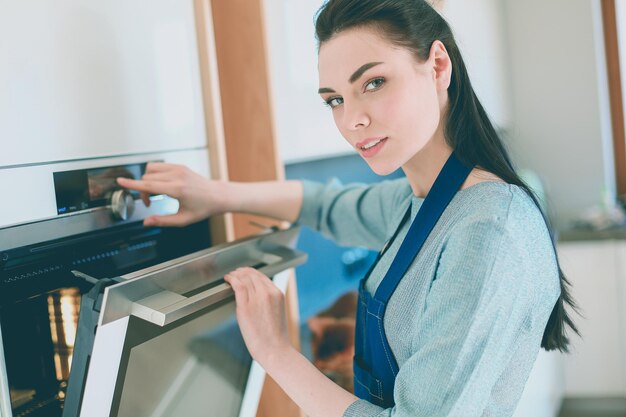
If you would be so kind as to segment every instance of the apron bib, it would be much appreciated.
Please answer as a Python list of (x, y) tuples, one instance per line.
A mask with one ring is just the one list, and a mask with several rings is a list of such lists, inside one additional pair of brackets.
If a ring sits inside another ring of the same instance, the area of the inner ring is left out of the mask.
[(453, 152), (439, 174), (411, 225), (403, 242), (389, 269), (377, 289), (375, 295), (371, 296), (365, 288), (365, 283), (375, 266), (396, 237), (402, 226), (410, 217), (411, 204), (396, 231), (380, 253), (372, 266), (360, 283), (356, 322), (354, 369), (354, 385), (355, 395), (380, 407), (389, 408), (395, 405), (393, 394), (395, 381), (399, 368), (387, 340), (383, 326), (383, 320), (387, 304), (400, 281), (419, 252), (436, 223), (473, 168), (464, 167)]

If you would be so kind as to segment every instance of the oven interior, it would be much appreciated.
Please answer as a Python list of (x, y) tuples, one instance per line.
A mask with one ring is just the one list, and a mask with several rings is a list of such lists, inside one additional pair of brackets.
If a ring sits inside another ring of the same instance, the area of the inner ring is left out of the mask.
[(82, 295), (92, 288), (92, 284), (75, 276), (71, 271), (78, 270), (98, 279), (119, 276), (207, 248), (211, 246), (208, 221), (204, 221), (179, 229), (144, 228), (140, 222), (118, 226), (110, 229), (14, 249), (0, 253), (0, 325), (6, 370), (4, 383), (8, 388), (13, 417), (61, 417), (74, 348)]

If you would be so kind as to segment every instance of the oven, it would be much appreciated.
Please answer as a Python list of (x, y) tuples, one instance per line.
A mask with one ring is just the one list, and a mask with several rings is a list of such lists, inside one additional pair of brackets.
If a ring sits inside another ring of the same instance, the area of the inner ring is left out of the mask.
[(148, 161), (181, 162), (200, 172), (207, 172), (207, 149), (199, 149), (19, 166), (0, 167), (0, 188), (15, 190), (21, 206), (0, 207), (0, 382), (0, 413), (2, 417), (98, 417), (255, 416), (265, 374), (248, 353), (236, 323), (234, 295), (222, 276), (240, 266), (256, 267), (284, 288), (289, 269), (305, 261), (306, 255), (294, 249), (299, 228), (262, 230), (258, 235), (229, 243), (213, 244), (207, 220), (181, 228), (144, 228), (141, 221), (149, 215), (174, 213), (178, 208), (178, 201), (162, 195), (150, 196), (151, 204), (146, 207), (138, 195), (118, 189), (115, 176), (141, 177)]
[(245, 240), (223, 244), (210, 238), (224, 233), (211, 230), (207, 221), (176, 229), (144, 228), (141, 221), (151, 215), (176, 213), (178, 202), (163, 195), (153, 195), (147, 207), (137, 195), (117, 188), (116, 176), (140, 177), (151, 160), (183, 164), (201, 174), (221, 178), (223, 133), (210, 2), (195, 0), (114, 0), (95, 2), (25, 0), (3, 4), (0, 15), (0, 37), (12, 40), (0, 44), (0, 91), (0, 196), (0, 417), (186, 416), (254, 416), (264, 375), (248, 355), (236, 325), (233, 294), (221, 277), (239, 266), (253, 266), (272, 276), (279, 287), (285, 280), (286, 270), (304, 261), (305, 255), (294, 250), (298, 229), (268, 230)]

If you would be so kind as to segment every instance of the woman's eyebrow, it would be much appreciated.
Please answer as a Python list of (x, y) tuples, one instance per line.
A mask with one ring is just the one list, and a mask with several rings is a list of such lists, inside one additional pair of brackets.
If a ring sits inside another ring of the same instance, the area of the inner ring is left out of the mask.
[[(384, 62), (371, 62), (363, 65), (358, 68), (350, 77), (348, 81), (352, 84), (362, 76), (364, 72), (373, 67), (383, 63)], [(327, 93), (333, 93), (336, 91), (328, 87), (323, 87), (318, 89), (318, 94)]]
[(370, 62), (372, 63), (367, 63), (358, 68), (352, 75), (349, 79), (349, 83), (353, 83), (361, 77), (365, 71), (377, 65), (382, 64), (382, 62)]

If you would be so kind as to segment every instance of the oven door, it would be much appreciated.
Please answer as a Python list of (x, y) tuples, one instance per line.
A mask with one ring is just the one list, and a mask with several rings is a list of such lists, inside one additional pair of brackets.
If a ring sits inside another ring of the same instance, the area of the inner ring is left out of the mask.
[(293, 249), (299, 228), (291, 228), (213, 248), (121, 277), (123, 281), (105, 289), (97, 328), (79, 406), (81, 417), (192, 417), (196, 416), (255, 417), (265, 372), (250, 358), (236, 322), (234, 293), (222, 279), (225, 274), (241, 266), (255, 267), (274, 279), (275, 283), (284, 290), (287, 279), (286, 270), (305, 261), (306, 255)]

